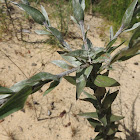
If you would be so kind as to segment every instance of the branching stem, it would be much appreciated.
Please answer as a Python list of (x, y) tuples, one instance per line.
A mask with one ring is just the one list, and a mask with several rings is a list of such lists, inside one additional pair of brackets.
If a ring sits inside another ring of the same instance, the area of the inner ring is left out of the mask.
[(64, 76), (69, 75), (69, 74), (74, 72), (78, 70), (83, 68), (87, 68), (89, 65), (87, 62), (86, 64), (79, 66), (67, 71), (61, 73), (57, 75), (59, 80), (61, 78)]

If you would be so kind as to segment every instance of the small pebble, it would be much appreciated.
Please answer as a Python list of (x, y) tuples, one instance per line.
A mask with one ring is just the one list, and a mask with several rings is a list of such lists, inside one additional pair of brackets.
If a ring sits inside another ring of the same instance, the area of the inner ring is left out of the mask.
[(139, 63), (137, 62), (135, 62), (134, 65), (139, 65)]
[(54, 102), (51, 102), (51, 109), (52, 111), (55, 107), (54, 106)]
[(38, 105), (40, 104), (36, 101), (32, 102), (36, 105)]
[(52, 114), (50, 110), (48, 110), (48, 116), (52, 116), (50, 115)]
[(37, 66), (37, 64), (36, 63), (32, 63), (32, 66)]

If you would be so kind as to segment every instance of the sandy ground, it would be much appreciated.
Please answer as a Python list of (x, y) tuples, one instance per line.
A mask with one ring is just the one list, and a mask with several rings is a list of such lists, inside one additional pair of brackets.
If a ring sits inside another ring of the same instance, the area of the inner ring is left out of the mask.
[[(83, 118), (76, 115), (80, 112), (94, 111), (91, 104), (80, 101), (75, 101), (75, 87), (71, 85), (64, 80), (63, 79), (59, 86), (46, 96), (43, 97), (43, 92), (47, 89), (48, 85), (44, 86), (41, 91), (34, 93), (33, 97), (29, 97), (24, 108), (24, 113), (23, 111), (19, 111), (5, 118), (3, 122), (0, 122), (0, 140), (9, 140), (11, 137), (11, 140), (89, 140), (96, 135), (91, 127), (87, 121)], [(41, 71), (49, 72), (57, 74), (63, 71), (49, 62), (53, 60), (62, 59), (57, 53), (56, 51), (60, 49), (47, 44), (35, 44), (20, 42), (15, 39), (7, 41), (0, 41), (0, 48), (3, 52), (0, 51), (0, 84), (4, 86), (10, 87), (17, 82), (25, 79)], [(121, 126), (120, 129), (124, 132), (120, 135), (124, 139), (137, 140), (131, 137), (125, 137), (128, 135), (127, 130), (132, 130), (138, 134), (140, 127), (139, 128), (140, 120), (140, 99), (139, 95), (140, 91), (140, 56), (136, 56), (128, 61), (114, 64), (114, 70), (110, 72), (110, 76), (113, 77), (120, 82), (121, 86), (120, 88), (120, 92), (114, 104), (114, 113), (118, 114), (118, 115), (122, 114), (126, 118), (121, 123), (126, 125), (126, 131)], [(89, 26), (90, 24), (90, 30), (88, 36), (92, 41), (94, 45), (99, 46), (104, 46), (105, 42), (105, 39), (99, 39), (102, 33), (100, 29), (106, 26), (106, 23), (102, 19), (88, 15), (85, 20)], [(79, 43), (81, 43), (81, 39), (78, 39), (80, 35), (79, 33), (78, 35), (79, 29), (72, 24), (70, 26), (70, 31), (75, 32), (75, 39), (66, 39), (73, 48), (79, 47)], [(28, 41), (35, 41), (39, 39), (43, 39), (47, 37), (45, 36), (40, 37), (34, 34), (34, 27), (29, 35), (26, 32), (25, 37)], [(36, 26), (35, 28), (40, 28), (40, 26)], [(108, 36), (108, 33), (106, 32), (105, 36)], [(37, 118), (41, 120), (39, 122)]]

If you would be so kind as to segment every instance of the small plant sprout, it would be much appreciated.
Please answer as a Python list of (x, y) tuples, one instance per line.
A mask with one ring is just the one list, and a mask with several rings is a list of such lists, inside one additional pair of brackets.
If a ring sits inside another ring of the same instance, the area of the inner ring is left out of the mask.
[[(48, 15), (43, 6), (41, 6), (42, 12), (32, 7), (28, 4), (22, 3), (14, 3), (21, 9), (28, 13), (32, 17), (35, 22), (44, 26), (47, 29), (35, 32), (39, 34), (44, 34), (44, 33), (53, 35), (60, 43), (64, 51), (58, 51), (59, 55), (66, 61), (56, 60), (52, 62), (52, 63), (65, 70), (64, 72), (56, 75), (46, 72), (41, 72), (33, 76), (28, 79), (22, 81), (15, 84), (9, 88), (4, 87), (0, 87), (0, 101), (7, 100), (0, 108), (0, 120), (15, 112), (23, 108), (26, 101), (29, 95), (34, 93), (40, 89), (44, 84), (50, 83), (49, 88), (45, 91), (44, 95), (46, 95), (59, 85), (62, 78), (66, 79), (70, 83), (76, 86), (76, 100), (80, 100), (85, 101), (91, 103), (96, 110), (95, 112), (88, 112), (79, 114), (79, 116), (85, 117), (97, 133), (97, 135), (93, 140), (112, 140), (117, 139), (116, 133), (119, 132), (118, 125), (118, 121), (124, 118), (123, 116), (118, 116), (112, 113), (112, 104), (116, 98), (119, 92), (119, 90), (112, 92), (106, 87), (113, 87), (120, 86), (119, 82), (112, 78), (108, 76), (113, 64), (118, 61), (125, 61), (139, 54), (140, 54), (140, 23), (136, 23), (130, 27), (135, 12), (139, 11), (140, 1), (134, 0), (131, 4), (127, 9), (122, 20), (122, 23), (118, 31), (114, 35), (112, 26), (110, 29), (110, 40), (105, 47), (97, 47), (92, 45), (92, 43), (87, 36), (89, 30), (85, 30), (84, 24), (84, 20), (85, 0), (72, 0), (73, 10), (74, 16), (71, 17), (77, 24), (80, 28), (83, 40), (83, 44), (81, 44), (81, 49), (72, 50), (70, 46), (64, 39), (60, 31), (53, 27), (51, 25)], [(123, 42), (116, 47), (114, 44), (121, 33), (129, 31), (135, 29), (135, 30), (126, 47), (113, 54), (111, 54), (125, 42)], [(93, 93), (87, 93), (84, 89), (87, 87), (92, 89)], [(81, 99), (80, 97), (81, 94), (85, 94), (87, 98)], [(71, 73), (75, 73), (75, 76), (67, 76)]]

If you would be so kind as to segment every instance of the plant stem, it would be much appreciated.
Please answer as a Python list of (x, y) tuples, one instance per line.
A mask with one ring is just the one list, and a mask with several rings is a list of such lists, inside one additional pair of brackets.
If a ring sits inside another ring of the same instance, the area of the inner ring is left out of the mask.
[(123, 27), (122, 25), (118, 31), (117, 31), (112, 40), (116, 39), (122, 32), (123, 31)]
[(67, 71), (61, 73), (57, 75), (59, 80), (61, 77), (62, 79), (62, 77), (74, 72), (78, 70), (83, 68), (87, 68), (89, 65), (87, 62), (86, 64), (79, 66)]
[(79, 22), (80, 26), (79, 24), (81, 30), (84, 44), (85, 50), (88, 50), (87, 41), (85, 34), (84, 27), (84, 22), (82, 21)]

